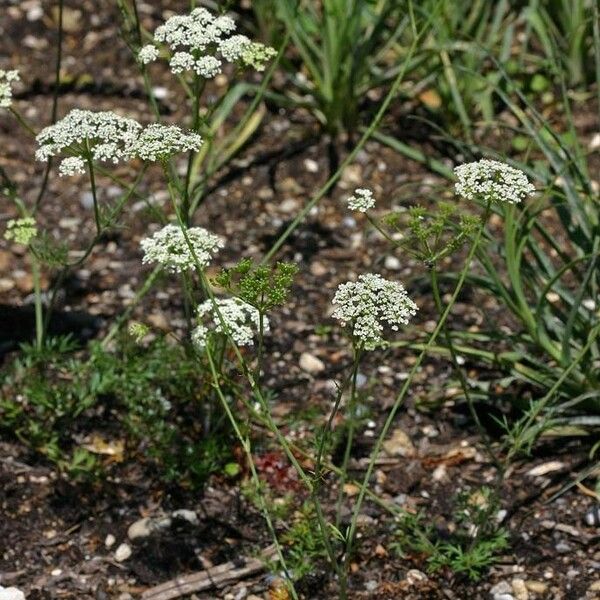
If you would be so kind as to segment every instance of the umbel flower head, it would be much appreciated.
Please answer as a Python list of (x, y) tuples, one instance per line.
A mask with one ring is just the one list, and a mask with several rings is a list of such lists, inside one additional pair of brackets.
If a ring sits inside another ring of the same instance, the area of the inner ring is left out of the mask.
[(13, 83), (20, 80), (19, 73), (17, 70), (11, 70), (7, 71), (0, 69), (0, 108), (9, 108), (12, 104), (13, 97), (12, 96), (13, 91), (12, 86)]
[(128, 160), (132, 157), (132, 147), (142, 129), (141, 125), (133, 119), (122, 117), (110, 111), (102, 111), (96, 112), (87, 110), (73, 109), (64, 118), (42, 130), (36, 137), (38, 148), (36, 152), (36, 160), (46, 161), (51, 157), (68, 150), (80, 160), (72, 161), (73, 156), (62, 160), (65, 164), (58, 167), (62, 175), (80, 173), (83, 169), (82, 157), (89, 151), (93, 160), (111, 162), (115, 164)]
[(20, 244), (27, 245), (37, 234), (37, 229), (35, 220), (31, 217), (24, 217), (26, 218), (12, 219), (7, 222), (7, 227), (4, 235), (5, 239), (14, 241)]
[(172, 126), (157, 123), (146, 126), (132, 144), (129, 150), (130, 154), (138, 157), (146, 161), (164, 160), (175, 154), (192, 150), (197, 151), (202, 144), (202, 139), (200, 135), (192, 132), (185, 132), (176, 126)]
[[(237, 346), (248, 346), (253, 345), (253, 338), (260, 328), (260, 314), (256, 308), (238, 298), (215, 299), (218, 309), (217, 313), (212, 299), (208, 299), (198, 306), (197, 313), (198, 317), (201, 322), (192, 332), (192, 341), (199, 350), (204, 348), (211, 330), (220, 333), (225, 333), (230, 336)], [(263, 333), (269, 332), (269, 320), (263, 315)]]
[(140, 245), (144, 253), (142, 263), (160, 263), (168, 272), (177, 273), (194, 269), (197, 263), (200, 268), (205, 268), (224, 245), (223, 239), (201, 227), (192, 227), (187, 229), (187, 235), (193, 250), (193, 255), (181, 228), (174, 224), (168, 224), (149, 238), (142, 239)]
[(416, 304), (412, 301), (401, 283), (387, 280), (377, 274), (365, 274), (360, 276), (356, 282), (348, 282), (340, 285), (335, 293), (332, 303), (335, 307), (332, 316), (344, 325), (349, 327), (352, 335), (365, 349), (372, 350), (385, 343), (383, 335), (384, 329), (388, 328), (397, 332), (401, 324), (405, 326), (418, 310)]
[[(172, 72), (176, 74), (191, 70), (205, 79), (211, 79), (221, 72), (222, 60), (252, 67), (259, 71), (264, 70), (266, 64), (276, 53), (273, 49), (262, 44), (254, 42), (242, 35), (231, 35), (236, 29), (235, 22), (226, 15), (215, 16), (204, 7), (194, 9), (189, 15), (176, 15), (171, 17), (154, 31), (154, 43), (167, 45), (172, 53), (169, 63)], [(154, 44), (143, 46), (138, 55), (140, 62), (147, 64), (159, 58), (159, 52)]]
[(478, 199), (484, 202), (507, 202), (513, 204), (519, 203), (534, 192), (535, 188), (529, 181), (525, 173), (502, 162), (486, 159), (457, 166), (454, 170), (457, 179), (455, 190), (457, 194), (469, 200), (474, 200)]
[(347, 204), (349, 209), (358, 211), (364, 213), (375, 206), (375, 198), (373, 197), (373, 193), (370, 189), (362, 188), (358, 188), (354, 191), (354, 195), (347, 199)]

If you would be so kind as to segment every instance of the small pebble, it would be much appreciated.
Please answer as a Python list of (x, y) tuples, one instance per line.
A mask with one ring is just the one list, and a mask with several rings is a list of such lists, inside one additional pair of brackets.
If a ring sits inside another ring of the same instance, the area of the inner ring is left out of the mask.
[(514, 578), (511, 583), (512, 587), (512, 591), (515, 598), (515, 600), (529, 600), (529, 593), (526, 585), (524, 580), (520, 578)]
[(318, 358), (306, 352), (303, 352), (300, 357), (299, 364), (300, 368), (307, 372), (311, 374), (316, 374), (321, 372), (325, 370), (325, 364)]
[(115, 552), (114, 557), (117, 562), (123, 562), (130, 558), (132, 554), (132, 550), (130, 546), (125, 543), (121, 543), (118, 547)]
[(25, 600), (25, 596), (23, 592), (17, 588), (13, 587), (5, 588), (0, 585), (0, 600)]
[(109, 549), (113, 546), (116, 541), (116, 539), (114, 535), (110, 534), (108, 534), (105, 539), (105, 546), (108, 550)]

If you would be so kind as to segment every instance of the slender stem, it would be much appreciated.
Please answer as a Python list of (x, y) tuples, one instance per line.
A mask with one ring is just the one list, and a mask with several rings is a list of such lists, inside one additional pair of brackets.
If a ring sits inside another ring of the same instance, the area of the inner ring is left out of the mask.
[[(51, 122), (53, 125), (56, 121), (58, 112), (58, 100), (60, 85), (60, 73), (62, 62), (62, 51), (64, 27), (63, 24), (64, 0), (58, 0), (58, 34), (54, 84), (51, 114)], [(52, 167), (52, 158), (49, 158), (45, 169), (41, 186), (34, 204), (33, 213), (36, 213), (40, 206), (48, 184), (50, 171)]]
[(357, 379), (361, 356), (363, 348), (354, 346), (354, 358), (351, 379), (351, 384), (350, 397), (348, 405), (348, 420), (349, 424), (348, 429), (345, 450), (341, 470), (341, 474), (339, 482), (339, 486), (336, 515), (336, 527), (339, 528), (341, 519), (341, 511), (344, 495), (344, 487), (347, 481), (347, 473), (356, 425), (357, 385)]
[[(442, 332), (449, 351), (454, 371), (459, 380), (464, 395), (471, 415), (488, 454), (491, 460), (498, 470), (502, 473), (503, 469), (502, 464), (493, 449), (487, 432), (483, 426), (475, 408), (466, 377), (458, 361), (457, 355), (449, 329), (444, 325)], [(443, 314), (443, 307), (435, 263), (430, 272), (430, 277), (436, 308), (440, 316)]]
[(36, 340), (36, 347), (39, 351), (42, 349), (44, 338), (44, 323), (42, 307), (41, 286), (41, 279), (40, 266), (36, 256), (31, 251), (30, 253), (32, 268), (32, 274), (34, 286), (35, 318)]
[(86, 160), (88, 168), (90, 180), (93, 203), (94, 215), (97, 235), (101, 234), (102, 226), (98, 202), (94, 168), (92, 156), (86, 139)]
[(295, 590), (293, 582), (288, 570), (281, 546), (278, 540), (277, 534), (265, 500), (261, 492), (260, 480), (258, 476), (252, 455), (250, 440), (244, 437), (227, 401), (223, 393), (220, 385), (219, 376), (216, 368), (209, 343), (206, 348), (206, 353), (208, 360), (213, 381), (213, 386), (216, 391), (222, 406), (227, 415), (236, 435), (240, 442), (245, 453), (259, 500), (261, 510), (275, 546), (278, 557), (284, 571), (285, 577), (290, 585), (290, 589), (293, 599), (298, 600), (298, 596)]

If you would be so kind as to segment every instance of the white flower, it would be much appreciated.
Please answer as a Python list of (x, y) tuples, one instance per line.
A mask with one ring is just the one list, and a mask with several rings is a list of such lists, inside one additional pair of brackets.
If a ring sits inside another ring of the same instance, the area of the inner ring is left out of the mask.
[(455, 189), (457, 194), (469, 200), (478, 199), (486, 203), (495, 201), (506, 202), (514, 204), (519, 203), (534, 192), (535, 188), (529, 181), (525, 173), (506, 164), (498, 161), (483, 159), (479, 161), (458, 166), (453, 170), (457, 178)]
[(7, 71), (0, 69), (0, 108), (9, 108), (12, 104), (12, 92), (13, 94), (12, 86), (13, 82), (20, 80), (19, 72), (16, 70), (11, 70)]
[(149, 238), (141, 239), (140, 246), (144, 252), (143, 263), (159, 263), (169, 272), (177, 273), (196, 268), (196, 259), (199, 267), (205, 268), (224, 245), (223, 239), (201, 227), (192, 227), (187, 229), (187, 235), (193, 250), (193, 255), (180, 227), (174, 224), (168, 224)]
[[(188, 15), (176, 15), (171, 17), (154, 31), (154, 41), (159, 44), (166, 44), (173, 54), (170, 60), (171, 71), (176, 74), (193, 70), (199, 75), (205, 78), (212, 78), (221, 72), (221, 63), (216, 57), (217, 52), (228, 62), (240, 62), (259, 71), (264, 70), (267, 61), (277, 54), (275, 50), (263, 44), (252, 42), (244, 35), (232, 35), (236, 28), (235, 21), (226, 15), (216, 16), (204, 8), (196, 8)], [(158, 51), (152, 44), (141, 49), (139, 56), (142, 63), (157, 59)]]
[(347, 204), (349, 209), (358, 211), (364, 213), (375, 206), (375, 198), (373, 197), (373, 193), (370, 189), (362, 188), (356, 188), (353, 195), (347, 199)]
[(59, 166), (59, 176), (70, 176), (78, 174), (85, 174), (85, 167), (86, 163), (80, 156), (76, 156), (74, 157), (68, 157), (62, 160)]
[(37, 135), (36, 140), (39, 146), (36, 152), (36, 160), (46, 161), (52, 156), (57, 155), (68, 148), (77, 155), (82, 157), (89, 149), (95, 159), (110, 161), (117, 163), (131, 158), (131, 147), (143, 127), (134, 120), (123, 117), (109, 111), (102, 111), (98, 112), (76, 109), (71, 111), (61, 120), (45, 128)]
[[(254, 334), (260, 330), (260, 314), (256, 308), (238, 298), (215, 299), (218, 309), (218, 313), (212, 300), (208, 299), (197, 308), (197, 315), (201, 322), (192, 333), (192, 341), (200, 349), (204, 348), (210, 330), (229, 335), (238, 346), (246, 346), (253, 345)], [(269, 320), (263, 316), (263, 333), (269, 332)], [(203, 322), (209, 322), (209, 327), (205, 326)]]
[(141, 48), (138, 54), (138, 58), (142, 64), (147, 64), (156, 60), (159, 56), (159, 51), (157, 47), (152, 44), (148, 44)]
[(222, 41), (219, 46), (219, 51), (225, 60), (232, 62), (240, 60), (244, 51), (251, 43), (250, 39), (243, 35), (235, 35)]
[(384, 344), (383, 332), (385, 326), (396, 332), (401, 325), (406, 325), (411, 317), (415, 315), (418, 309), (416, 305), (409, 297), (401, 283), (384, 279), (379, 274), (365, 274), (358, 277), (358, 282), (349, 282), (339, 285), (331, 304), (337, 307), (331, 315), (345, 326), (349, 325), (353, 337), (363, 344), (365, 349), (370, 350)]
[(187, 47), (190, 52), (196, 51), (203, 52), (210, 44), (217, 44), (222, 40), (223, 35), (235, 30), (235, 23), (231, 18), (223, 16), (215, 17), (205, 8), (196, 8), (188, 15), (176, 15), (170, 18), (155, 30), (154, 41), (167, 44), (173, 52), (180, 47)]
[(171, 58), (169, 63), (171, 71), (175, 74), (181, 73), (181, 72), (193, 69), (195, 64), (195, 60), (192, 54), (185, 52), (176, 52)]
[(170, 126), (156, 123), (146, 126), (132, 145), (130, 149), (131, 154), (147, 161), (163, 160), (174, 154), (185, 152), (192, 150), (197, 151), (202, 144), (202, 139), (200, 135), (193, 132), (186, 132), (175, 126)]
[(221, 61), (212, 56), (208, 55), (200, 58), (195, 62), (194, 68), (197, 74), (207, 79), (211, 79), (217, 75), (221, 72)]

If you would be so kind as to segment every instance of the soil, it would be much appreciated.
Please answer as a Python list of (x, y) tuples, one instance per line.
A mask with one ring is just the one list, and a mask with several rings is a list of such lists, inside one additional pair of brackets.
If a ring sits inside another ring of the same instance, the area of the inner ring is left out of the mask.
[[(21, 587), (30, 599), (126, 600), (170, 579), (231, 560), (242, 561), (270, 545), (270, 538), (258, 510), (241, 491), (241, 482), (215, 476), (201, 492), (163, 483), (143, 458), (116, 465), (102, 484), (73, 484), (8, 433), (0, 441), (0, 585)], [(332, 400), (332, 382), (351, 361), (348, 345), (335, 331), (317, 335), (315, 327), (329, 321), (331, 295), (338, 284), (370, 269), (403, 281), (420, 307), (417, 327), (430, 328), (436, 315), (422, 268), (414, 261), (389, 252), (382, 238), (366, 231), (364, 218), (348, 214), (342, 201), (350, 191), (366, 182), (374, 190), (382, 212), (415, 199), (424, 201), (445, 186), (444, 181), (376, 142), (368, 142), (329, 197), (325, 197), (283, 247), (278, 258), (297, 261), (301, 269), (290, 304), (273, 317), (267, 351), (266, 386), (278, 393), (273, 412), (290, 439), (302, 440), (307, 429), (290, 425), (285, 416), (312, 408), (325, 415)], [(476, 583), (444, 571), (429, 575), (422, 555), (399, 556), (394, 550), (394, 521), (375, 503), (365, 503), (357, 552), (352, 561), (351, 598), (491, 599), (490, 589), (500, 582), (525, 581), (529, 598), (572, 599), (600, 597), (600, 529), (585, 525), (584, 516), (596, 503), (585, 486), (569, 485), (586, 464), (589, 446), (576, 439), (544, 442), (530, 461), (517, 462), (500, 487), (500, 499), (511, 544), (505, 556)], [(329, 174), (328, 144), (308, 114), (269, 106), (257, 134), (229, 166), (213, 178), (210, 191), (194, 221), (228, 239), (219, 264), (232, 265), (242, 256), (260, 258)], [(452, 501), (458, 492), (492, 484), (497, 476), (464, 406), (453, 398), (451, 365), (433, 360), (425, 362), (393, 427), (409, 436), (415, 451), (377, 467), (372, 488), (379, 497), (414, 512), (421, 510), (442, 530), (452, 528)], [(152, 198), (156, 205), (169, 209), (162, 176), (158, 169), (149, 171), (121, 229), (97, 245), (87, 262), (68, 277), (63, 289), (55, 330), (101, 337), (128, 305), (150, 271), (141, 268), (139, 242), (154, 221), (140, 198)], [(151, 118), (133, 59), (116, 31), (117, 8), (106, 2), (67, 2), (64, 75), (59, 97), (59, 117), (72, 108), (115, 109), (147, 123)], [(23, 80), (15, 104), (37, 129), (48, 123), (52, 105), (52, 72), (55, 14), (35, 0), (8, 5), (0, 30), (1, 68), (20, 68)], [(360, 479), (375, 437), (414, 358), (414, 351), (398, 348), (370, 354), (360, 370), (367, 376), (366, 393), (370, 422), (360, 429), (353, 455), (352, 475)], [(31, 275), (22, 248), (0, 241), (0, 318), (4, 324), (0, 345), (8, 365), (16, 343), (31, 336)], [(58, 177), (53, 168), (38, 219), (50, 234), (82, 249), (93, 234), (93, 219), (80, 181)], [(34, 144), (7, 114), (0, 114), (0, 166), (10, 174), (26, 204), (35, 202), (45, 165), (33, 162)], [(176, 279), (168, 279), (136, 305), (131, 317), (167, 329), (182, 322), (182, 305)], [(264, 572), (185, 598), (276, 598), (277, 575)], [(477, 326), (490, 311), (504, 319), (495, 303), (484, 304), (466, 290), (454, 310), (455, 325)], [(197, 521), (173, 518), (171, 525), (132, 543), (126, 530), (142, 517), (161, 518), (181, 509), (196, 511)], [(305, 599), (335, 598), (330, 574), (318, 565), (299, 585)], [(153, 80), (168, 92), (161, 105), (167, 119), (180, 123), (184, 114), (167, 73), (157, 69)], [(269, 440), (261, 440), (264, 457), (257, 456), (263, 478), (272, 477), (274, 461), (289, 469)], [(420, 129), (407, 140), (451, 163), (452, 149), (435, 146)], [(304, 351), (323, 361), (325, 370), (311, 374), (300, 368), (299, 359)], [(144, 26), (151, 30), (162, 20), (161, 11), (146, 4), (140, 6)], [(489, 380), (495, 375), (467, 362), (469, 376)], [(114, 554), (123, 542), (133, 548), (131, 557), (119, 563)], [(16, 217), (15, 208), (2, 198), (0, 219)], [(397, 113), (419, 108), (396, 105), (386, 127), (393, 131)], [(117, 175), (131, 180), (134, 164), (118, 169)], [(113, 183), (102, 181), (108, 196), (120, 193)], [(548, 465), (547, 474), (530, 474), (539, 465)], [(282, 493), (294, 483), (284, 473)], [(169, 2), (174, 13), (188, 2)], [(299, 509), (303, 494), (294, 497)]]

